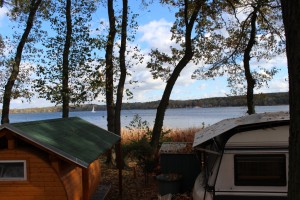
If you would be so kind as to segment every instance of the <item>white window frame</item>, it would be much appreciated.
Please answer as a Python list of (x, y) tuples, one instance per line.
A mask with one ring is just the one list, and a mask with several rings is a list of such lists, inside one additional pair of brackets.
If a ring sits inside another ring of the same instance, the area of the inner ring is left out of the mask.
[(27, 164), (26, 160), (0, 160), (0, 164), (3, 163), (23, 163), (24, 176), (22, 177), (0, 177), (0, 181), (26, 181), (27, 179)]

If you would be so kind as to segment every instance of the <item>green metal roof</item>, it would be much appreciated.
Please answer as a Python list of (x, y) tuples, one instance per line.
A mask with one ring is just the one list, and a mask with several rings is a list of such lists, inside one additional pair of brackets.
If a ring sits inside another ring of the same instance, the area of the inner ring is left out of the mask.
[(115, 134), (101, 128), (78, 117), (73, 117), (71, 118), (64, 118), (29, 122), (5, 124), (0, 129), (7, 128), (14, 132), (18, 135), (32, 142), (45, 148), (50, 151), (75, 163), (85, 168), (107, 150), (121, 138)]

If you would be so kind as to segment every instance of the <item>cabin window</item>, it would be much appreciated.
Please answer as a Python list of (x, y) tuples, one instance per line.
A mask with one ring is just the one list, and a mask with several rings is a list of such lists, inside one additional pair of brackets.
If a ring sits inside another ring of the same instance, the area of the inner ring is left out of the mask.
[(26, 161), (24, 160), (12, 160), (2, 161), (0, 159), (0, 181), (16, 181), (25, 180), (27, 179), (26, 168)]
[(236, 155), (234, 158), (235, 185), (240, 186), (286, 186), (286, 159), (285, 155)]

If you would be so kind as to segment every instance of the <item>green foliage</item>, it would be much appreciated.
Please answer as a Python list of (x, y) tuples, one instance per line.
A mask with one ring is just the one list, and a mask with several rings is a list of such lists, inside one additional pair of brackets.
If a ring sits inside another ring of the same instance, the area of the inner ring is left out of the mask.
[(145, 172), (149, 172), (153, 171), (156, 165), (155, 158), (155, 153), (149, 142), (149, 139), (144, 135), (138, 140), (132, 140), (130, 143), (122, 145), (123, 157), (126, 160), (131, 159), (136, 160), (137, 164), (143, 168)]
[[(131, 75), (131, 71), (130, 73), (131, 66), (138, 65), (143, 63), (144, 56), (141, 52), (139, 45), (132, 46), (135, 39), (135, 35), (138, 29), (138, 24), (136, 20), (138, 16), (138, 14), (132, 12), (129, 6), (127, 16), (126, 42), (127, 42), (125, 55), (126, 59), (125, 58), (126, 70), (126, 77)], [(112, 56), (113, 74), (113, 82), (115, 83), (119, 80), (121, 75), (120, 62), (120, 58), (116, 52), (120, 52), (121, 45), (120, 42), (122, 35), (121, 31), (122, 29), (122, 9), (117, 9), (121, 6), (117, 5), (113, 7), (115, 11), (114, 14), (116, 34), (115, 36), (116, 38), (113, 45), (112, 53), (111, 58)], [(108, 44), (108, 39), (110, 36), (109, 31), (109, 27), (106, 21), (100, 21), (102, 34), (97, 35), (97, 37), (93, 41), (97, 42), (95, 47), (102, 52), (103, 49), (106, 49), (106, 44)], [(98, 64), (97, 69), (99, 72), (99, 78), (104, 80), (107, 73), (106, 68), (106, 61), (107, 57), (103, 58), (98, 58), (97, 60)], [(128, 100), (133, 98), (133, 92), (126, 88), (124, 92)], [(118, 86), (114, 83), (113, 88), (113, 92), (116, 97), (116, 95)], [(107, 88), (100, 91), (102, 95), (106, 95)], [(137, 82), (136, 80), (131, 80), (127, 83), (133, 84)], [(106, 6), (106, 2), (102, 1), (103, 6)], [(98, 27), (96, 31), (100, 31)]]
[[(137, 164), (143, 168), (145, 172), (152, 172), (156, 166), (157, 164), (157, 158), (155, 150), (150, 144), (150, 139), (152, 135), (152, 132), (149, 127), (149, 123), (145, 120), (143, 121), (141, 117), (138, 114), (134, 115), (133, 119), (129, 124), (129, 126), (125, 126), (133, 133), (138, 134), (137, 139), (133, 139), (129, 142), (125, 144), (122, 145), (123, 157), (125, 160), (128, 159), (133, 159), (137, 160)], [(161, 134), (160, 144), (164, 143), (162, 142), (170, 141), (170, 139), (165, 136), (172, 130), (168, 129)]]
[(228, 85), (231, 89), (231, 95), (245, 95), (247, 86), (245, 74), (245, 70), (243, 66), (244, 53), (246, 52), (247, 46), (251, 36), (251, 20), (254, 15), (257, 15), (256, 23), (256, 29), (252, 30), (255, 35), (254, 45), (251, 49), (250, 54), (251, 73), (255, 81), (255, 90), (263, 86), (268, 86), (268, 83), (278, 71), (279, 66), (274, 65), (267, 68), (260, 67), (260, 62), (270, 60), (276, 56), (284, 53), (285, 49), (284, 32), (280, 7), (278, 1), (270, 0), (252, 0), (250, 1), (241, 1), (224, 3), (222, 9), (222, 17), (218, 19), (218, 26), (212, 27), (211, 31), (203, 41), (201, 49), (204, 53), (205, 62), (205, 66), (198, 69), (193, 74), (192, 78), (204, 79), (213, 78), (217, 76), (227, 76)]
[(5, 47), (5, 45), (1, 35), (0, 36), (0, 56), (3, 56), (3, 50)]
[(146, 139), (150, 139), (151, 134), (152, 134), (149, 127), (149, 122), (145, 120), (143, 121), (141, 117), (137, 114), (136, 113), (133, 117), (132, 121), (130, 121), (129, 125), (124, 127), (128, 128), (131, 132), (134, 132), (138, 134), (137, 138), (139, 138), (136, 140), (140, 140), (141, 136), (140, 134), (142, 134)]
[[(93, 53), (94, 41), (90, 35), (90, 22), (92, 18), (92, 14), (96, 9), (96, 2), (92, 0), (90, 1), (72, 1), (72, 29), (71, 44), (69, 56), (69, 67), (68, 71), (69, 77), (69, 91), (70, 103), (77, 105), (87, 101), (91, 101), (97, 96), (99, 91), (98, 88), (101, 83), (95, 62), (95, 58)], [(47, 38), (42, 42), (46, 49), (46, 54), (40, 54), (41, 59), (37, 69), (37, 74), (38, 78), (35, 82), (35, 88), (39, 93), (39, 97), (48, 99), (53, 103), (59, 104), (62, 103), (63, 56), (66, 31), (65, 12), (65, 1), (61, 0), (55, 0), (51, 5), (53, 12), (49, 19), (52, 30), (56, 35)]]
[[(21, 57), (21, 61), (19, 66), (16, 66), (17, 51), (22, 46), (19, 46), (24, 39), (23, 37), (26, 29), (27, 24), (30, 14), (30, 10), (36, 2), (36, 1), (23, 0), (22, 3), (19, 1), (3, 1), (8, 9), (8, 16), (10, 17), (10, 21), (13, 22), (14, 26), (12, 26), (13, 34), (9, 36), (2, 38), (0, 35), (0, 96), (3, 96), (4, 92), (4, 88), (7, 83), (8, 79), (12, 73), (14, 66), (15, 69), (19, 68), (17, 77), (11, 77), (11, 80), (15, 79), (15, 81), (11, 92), (10, 99), (21, 99), (21, 101), (29, 100), (33, 95), (32, 85), (33, 73), (35, 70), (35, 66), (31, 63), (35, 63), (36, 59), (35, 55), (43, 50), (36, 45), (41, 41), (41, 38), (45, 37), (45, 32), (41, 28), (42, 21), (45, 17), (45, 6), (47, 6), (47, 2), (39, 4), (38, 10), (35, 12), (35, 16), (33, 20), (33, 25), (30, 30), (29, 34), (24, 44), (21, 54), (19, 53)], [(2, 102), (1, 98), (0, 102)]]
[[(137, 140), (141, 140), (139, 139), (144, 138), (150, 141), (152, 134), (152, 130), (150, 130), (149, 126), (149, 122), (145, 120), (143, 121), (141, 117), (137, 114), (135, 114), (132, 121), (130, 121), (129, 125), (125, 127), (131, 131), (137, 134), (138, 134), (137, 139)], [(166, 129), (168, 130), (163, 130), (160, 137), (160, 142), (158, 143), (162, 144), (164, 142), (170, 141), (170, 138), (166, 136), (171, 132), (171, 129)]]
[[(174, 70), (175, 65), (176, 66), (186, 53), (186, 44), (187, 40), (191, 40), (192, 56), (191, 62), (194, 64), (199, 64), (203, 58), (204, 53), (210, 50), (207, 46), (203, 46), (205, 39), (206, 41), (205, 33), (210, 32), (212, 28), (211, 28), (216, 22), (216, 17), (220, 14), (217, 2), (213, 1), (203, 1), (191, 0), (187, 1), (179, 0), (165, 0), (160, 3), (167, 5), (172, 9), (176, 9), (178, 11), (174, 14), (176, 18), (170, 30), (172, 34), (171, 40), (175, 41), (176, 45), (170, 47), (170, 52), (162, 52), (158, 49), (152, 49), (150, 54), (151, 60), (147, 64), (147, 68), (149, 68), (152, 74), (154, 79), (160, 78), (165, 81), (167, 81)], [(201, 7), (195, 16), (195, 10), (200, 3)], [(191, 19), (196, 16), (195, 23), (191, 24)], [(191, 38), (186, 38), (189, 34)], [(194, 29), (191, 25), (195, 25)]]

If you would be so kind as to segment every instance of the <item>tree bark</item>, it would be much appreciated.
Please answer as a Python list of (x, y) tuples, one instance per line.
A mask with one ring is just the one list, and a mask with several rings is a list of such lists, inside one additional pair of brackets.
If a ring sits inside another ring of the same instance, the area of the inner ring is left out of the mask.
[(297, 0), (282, 0), (283, 21), (284, 21), (286, 40), (286, 49), (288, 66), (289, 80), (289, 90), (290, 112), (290, 126), (289, 149), (289, 161), (288, 196), (288, 200), (299, 200), (300, 198), (300, 156), (300, 45), (300, 2)]
[(69, 102), (70, 98), (69, 89), (69, 83), (68, 85), (69, 79), (69, 54), (71, 45), (72, 31), (71, 9), (71, 0), (66, 0), (66, 22), (67, 26), (66, 29), (67, 29), (66, 33), (66, 37), (63, 54), (63, 65), (62, 84), (62, 101), (63, 105), (62, 110), (62, 117), (64, 118), (68, 118), (69, 116)]
[(120, 72), (120, 77), (117, 90), (117, 94), (115, 110), (115, 134), (121, 135), (121, 113), (123, 97), (125, 81), (127, 72), (125, 60), (126, 47), (127, 39), (127, 23), (128, 19), (127, 16), (128, 0), (123, 0), (123, 6), (122, 21), (121, 40), (120, 53), (119, 51), (120, 68), (121, 74)]
[(23, 49), (26, 43), (28, 37), (33, 26), (35, 16), (38, 9), (42, 1), (43, 0), (32, 0), (31, 2), (29, 15), (26, 23), (26, 27), (19, 43), (17, 49), (13, 64), (12, 65), (12, 71), (10, 76), (5, 86), (5, 90), (3, 96), (3, 102), (2, 115), (1, 124), (8, 123), (9, 123), (9, 118), (10, 104), (12, 92), (12, 89), (17, 78), (19, 73), (22, 56)]
[[(115, 111), (115, 134), (122, 136), (121, 135), (121, 114), (124, 88), (126, 77), (127, 72), (125, 58), (126, 49), (127, 37), (128, 12), (128, 0), (123, 0), (122, 24), (121, 35), (121, 43), (119, 55), (120, 65), (120, 72), (121, 70), (117, 91), (117, 93)], [(117, 166), (119, 170), (119, 191), (121, 198), (122, 196), (122, 173), (123, 165), (122, 154), (121, 141), (119, 141), (116, 145), (116, 152)]]
[(194, 24), (198, 14), (200, 10), (201, 4), (202, 3), (198, 2), (193, 10), (192, 14), (189, 20), (188, 16), (188, 12), (189, 10), (188, 3), (189, 5), (188, 0), (185, 0), (185, 4), (184, 19), (186, 28), (185, 37), (185, 52), (183, 58), (179, 61), (170, 77), (167, 82), (162, 98), (157, 109), (157, 110), (153, 131), (152, 137), (150, 142), (152, 147), (157, 151), (159, 146), (159, 142), (161, 135), (163, 124), (165, 113), (166, 110), (168, 106), (171, 93), (177, 79), (184, 68), (189, 62), (192, 58), (193, 57), (192, 42), (191, 36)]
[(248, 108), (247, 112), (249, 115), (254, 114), (255, 114), (254, 99), (254, 94), (255, 80), (252, 75), (250, 68), (250, 59), (251, 59), (250, 55), (252, 48), (253, 47), (255, 43), (256, 33), (256, 26), (257, 14), (258, 8), (254, 8), (254, 10), (251, 17), (251, 28), (250, 37), (246, 48), (244, 52), (244, 56), (243, 63), (244, 63), (245, 75), (247, 83), (247, 108)]
[[(105, 54), (106, 62), (106, 96), (107, 116), (107, 125), (108, 131), (114, 132), (115, 130), (114, 120), (115, 120), (114, 94), (113, 75), (114, 68), (113, 63), (113, 49), (116, 32), (115, 23), (115, 18), (113, 4), (113, 0), (108, 0), (108, 6), (109, 26), (109, 32), (106, 49), (106, 56)], [(111, 164), (111, 152), (107, 152), (107, 158), (106, 162)]]

